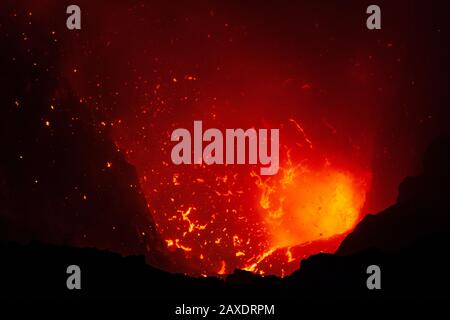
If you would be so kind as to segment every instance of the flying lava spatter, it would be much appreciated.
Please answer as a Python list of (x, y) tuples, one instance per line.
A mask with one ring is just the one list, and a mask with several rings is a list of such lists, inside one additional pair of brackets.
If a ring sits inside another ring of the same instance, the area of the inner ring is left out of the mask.
[[(343, 236), (352, 229), (361, 217), (360, 213), (370, 181), (370, 175), (352, 172), (336, 168), (328, 161), (312, 166), (304, 159), (295, 163), (291, 156), (292, 150), (285, 146), (285, 159), (277, 175), (267, 177), (257, 174), (254, 166), (212, 165), (172, 165), (168, 156), (171, 144), (165, 144), (161, 150), (162, 166), (151, 170), (153, 177), (141, 176), (141, 182), (158, 229), (169, 251), (180, 251), (194, 269), (185, 272), (200, 275), (219, 275), (229, 273), (238, 268), (262, 274), (286, 275), (297, 269), (302, 258), (321, 251), (330, 252), (336, 249)], [(304, 148), (313, 149), (313, 144), (297, 121), (289, 119), (287, 126), (295, 129)]]

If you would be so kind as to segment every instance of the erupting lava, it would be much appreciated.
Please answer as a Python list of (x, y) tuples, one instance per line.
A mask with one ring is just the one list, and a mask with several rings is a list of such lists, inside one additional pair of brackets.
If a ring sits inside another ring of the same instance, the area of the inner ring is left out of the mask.
[[(219, 275), (229, 273), (238, 268), (263, 274), (287, 275), (298, 268), (300, 260), (308, 256), (322, 251), (331, 252), (335, 250), (346, 233), (350, 231), (361, 218), (360, 214), (370, 180), (366, 174), (359, 174), (333, 167), (327, 159), (319, 165), (304, 158), (292, 160), (291, 149), (284, 145), (286, 152), (278, 174), (271, 176), (262, 176), (254, 165), (170, 165), (170, 145), (160, 141), (162, 165), (140, 174), (141, 184), (158, 229), (169, 251), (178, 252), (188, 269), (181, 267), (179, 271), (195, 275)], [(312, 149), (312, 143), (296, 121), (291, 119), (290, 123), (305, 143), (301, 146)], [(169, 131), (161, 139), (171, 136)], [(133, 159), (133, 153), (127, 152), (129, 157)]]
[(290, 167), (282, 171), (282, 178), (275, 182), (263, 182), (259, 175), (257, 184), (262, 192), (260, 203), (265, 221), (266, 221), (271, 235), (271, 245), (277, 248), (297, 245), (312, 241), (329, 238), (336, 235), (344, 233), (351, 229), (357, 221), (365, 199), (365, 191), (361, 182), (355, 181), (355, 177), (348, 173), (338, 171), (331, 168), (325, 168), (318, 170), (312, 170), (303, 166)]
[[(343, 235), (350, 231), (360, 219), (360, 211), (364, 204), (368, 183), (367, 177), (356, 177), (347, 172), (337, 170), (327, 166), (320, 169), (313, 170), (303, 165), (293, 166), (289, 160), (289, 165), (281, 170), (279, 179), (268, 178), (264, 180), (259, 176), (253, 173), (252, 175), (257, 178), (257, 185), (261, 191), (260, 206), (261, 217), (265, 222), (270, 235), (270, 248), (243, 269), (264, 274), (268, 268), (273, 272), (280, 269), (282, 275), (293, 271), (298, 265), (299, 260), (307, 255), (320, 251), (333, 251), (339, 243)], [(279, 257), (270, 258), (277, 250), (284, 253)], [(292, 247), (296, 247), (296, 254), (293, 253)], [(264, 262), (264, 266), (259, 265)]]

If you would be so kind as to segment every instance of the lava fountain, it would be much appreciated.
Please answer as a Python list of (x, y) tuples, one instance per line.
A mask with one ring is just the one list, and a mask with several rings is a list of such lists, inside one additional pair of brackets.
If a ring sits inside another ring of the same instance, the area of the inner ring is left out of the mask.
[(261, 215), (270, 233), (270, 245), (267, 251), (249, 263), (244, 269), (262, 274), (268, 273), (275, 273), (288, 274), (298, 268), (298, 262), (309, 255), (319, 252), (331, 252), (335, 250), (344, 236), (352, 230), (361, 217), (361, 210), (363, 206), (370, 179), (370, 174), (363, 174), (356, 176), (352, 173), (332, 168), (328, 162), (321, 169), (312, 169), (302, 164), (294, 165), (289, 161), (287, 167), (282, 169), (279, 178), (264, 178), (252, 172), (261, 194), (259, 202)]
[(229, 273), (238, 268), (262, 274), (286, 275), (297, 269), (301, 259), (319, 252), (331, 252), (335, 250), (345, 234), (352, 230), (361, 217), (360, 213), (370, 181), (370, 175), (334, 166), (329, 160), (320, 161), (308, 159), (304, 149), (312, 149), (312, 143), (298, 123), (291, 118), (280, 134), (287, 133), (287, 126), (299, 133), (302, 140), (299, 156), (292, 149), (292, 139), (285, 139), (279, 172), (272, 176), (259, 175), (259, 167), (252, 165), (174, 165), (170, 163), (170, 130), (161, 135), (159, 162), (151, 166), (142, 164), (136, 154), (140, 149), (125, 151), (130, 161), (137, 164), (141, 185), (149, 204), (149, 208), (168, 250), (173, 252), (180, 266), (189, 266), (174, 270), (194, 275), (217, 275)]
[(260, 205), (263, 213), (263, 217), (267, 223), (271, 236), (271, 245), (277, 248), (296, 245), (313, 241), (325, 239), (349, 231), (358, 220), (360, 212), (365, 200), (365, 180), (358, 180), (352, 174), (327, 167), (319, 170), (313, 170), (305, 166), (299, 166), (282, 169), (282, 176), (278, 181), (272, 182), (269, 177), (265, 183), (260, 176), (253, 175), (258, 178), (257, 184), (261, 191)]

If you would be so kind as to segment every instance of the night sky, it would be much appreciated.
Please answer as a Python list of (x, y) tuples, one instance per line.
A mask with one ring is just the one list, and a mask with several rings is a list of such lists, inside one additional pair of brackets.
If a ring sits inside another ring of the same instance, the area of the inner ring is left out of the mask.
[[(9, 73), (26, 87), (25, 75), (14, 71), (17, 54), (29, 64), (24, 69), (36, 68), (35, 88), (48, 76), (55, 80), (46, 91), (49, 97), (47, 107), (39, 109), (20, 142), (33, 139), (33, 130), (46, 130), (53, 138), (70, 131), (74, 121), (81, 121), (89, 131), (84, 139), (105, 139), (111, 145), (107, 152), (93, 147), (83, 161), (95, 160), (98, 165), (89, 168), (103, 173), (115, 170), (120, 173), (127, 162), (136, 169), (136, 184), (118, 175), (113, 188), (131, 188), (141, 195), (148, 219), (129, 216), (126, 209), (118, 219), (139, 235), (146, 234), (148, 227), (160, 237), (160, 248), (184, 261), (177, 270), (196, 275), (224, 274), (240, 267), (263, 274), (286, 275), (296, 269), (304, 256), (322, 251), (334, 251), (342, 239), (366, 213), (380, 211), (395, 201), (398, 185), (404, 177), (420, 172), (420, 155), (431, 140), (448, 130), (448, 25), (445, 15), (448, 10), (418, 1), (377, 1), (382, 11), (382, 30), (371, 31), (365, 28), (367, 1), (203, 1), (166, 3), (154, 1), (75, 1), (82, 11), (82, 30), (67, 31), (65, 10), (70, 1), (43, 1), (6, 1), (1, 4), (2, 47), (15, 49), (3, 51), (2, 60)], [(280, 128), (280, 172), (273, 177), (259, 176), (259, 166), (245, 165), (187, 165), (177, 166), (171, 163), (171, 132), (178, 127), (192, 130), (193, 120), (202, 120), (204, 128)], [(99, 223), (88, 232), (102, 236), (87, 243), (72, 240), (87, 234), (88, 222), (84, 218), (58, 219), (57, 226), (52, 223), (56, 210), (38, 209), (19, 221), (25, 229), (32, 229), (44, 220), (49, 234), (56, 228), (70, 235), (68, 244), (94, 246), (129, 253), (139, 252), (151, 240), (140, 236), (135, 245), (124, 240), (115, 246), (114, 223)], [(33, 102), (23, 103), (26, 97), (13, 95), (3, 90), (9, 114), (33, 107)], [(104, 191), (103, 183), (96, 189), (79, 193), (78, 201), (82, 203)], [(70, 91), (73, 104), (58, 103), (58, 91)], [(24, 180), (34, 181), (33, 167), (28, 166)], [(77, 114), (67, 117), (57, 116), (60, 108)], [(66, 166), (67, 173), (77, 170), (75, 161)], [(24, 197), (6, 186), (11, 198)], [(37, 239), (61, 243), (59, 239), (44, 238), (38, 232)], [(63, 144), (53, 148), (57, 156)], [(10, 81), (2, 76), (3, 88)], [(20, 161), (20, 154), (15, 154), (12, 161)]]

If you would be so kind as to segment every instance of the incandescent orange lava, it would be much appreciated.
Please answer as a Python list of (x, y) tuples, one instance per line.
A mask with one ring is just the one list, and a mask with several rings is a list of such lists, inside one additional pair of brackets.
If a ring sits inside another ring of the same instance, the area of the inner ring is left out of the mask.
[[(290, 152), (286, 152), (286, 161), (276, 176), (261, 176), (248, 166), (164, 166), (170, 174), (163, 175), (162, 180), (147, 195), (152, 213), (159, 231), (169, 250), (179, 252), (192, 268), (176, 270), (194, 275), (221, 275), (229, 273), (238, 268), (262, 274), (275, 274), (283, 276), (289, 274), (298, 268), (301, 259), (319, 252), (331, 252), (335, 250), (345, 234), (351, 230), (361, 218), (360, 214), (370, 180), (367, 174), (357, 174), (335, 168), (327, 161), (323, 165), (311, 167), (301, 160), (297, 165), (291, 161)], [(145, 175), (143, 185), (149, 185)]]
[[(253, 173), (253, 176), (257, 178), (257, 185), (261, 192), (261, 197), (259, 202), (261, 217), (265, 222), (270, 235), (270, 248), (243, 269), (263, 274), (267, 273), (267, 269), (273, 270), (280, 269), (282, 275), (288, 274), (298, 268), (298, 262), (309, 254), (326, 251), (333, 251), (339, 243), (343, 235), (352, 230), (360, 218), (360, 213), (364, 204), (369, 180), (368, 175), (356, 177), (350, 173), (334, 169), (327, 165), (320, 169), (313, 170), (304, 165), (293, 166), (290, 162), (289, 166), (281, 170), (279, 178), (267, 178), (264, 182), (261, 177)], [(284, 252), (278, 257), (261, 267), (262, 262), (267, 262), (276, 251)], [(294, 255), (292, 247), (297, 247)]]
[(259, 176), (257, 184), (262, 193), (260, 203), (263, 218), (267, 223), (271, 236), (271, 246), (277, 248), (291, 246), (322, 239), (326, 239), (346, 232), (352, 228), (358, 220), (360, 211), (365, 202), (365, 192), (362, 181), (358, 181), (350, 174), (330, 168), (325, 168), (318, 170), (312, 170), (303, 166), (285, 168), (281, 173), (282, 177), (276, 182), (268, 181), (264, 183)]
[[(143, 162), (139, 159), (149, 159), (147, 149), (125, 150), (127, 157), (137, 168), (143, 192), (147, 199), (149, 208), (158, 230), (168, 250), (174, 254), (175, 264), (169, 271), (181, 272), (196, 276), (231, 274), (236, 267), (263, 275), (273, 274), (282, 276), (287, 275), (298, 269), (300, 261), (310, 255), (322, 252), (333, 252), (361, 218), (361, 211), (370, 182), (370, 174), (356, 170), (354, 165), (334, 165), (319, 150), (312, 152), (316, 148), (296, 119), (289, 119), (282, 127), (281, 135), (284, 139), (280, 151), (280, 170), (275, 176), (259, 176), (259, 166), (245, 165), (175, 165), (170, 162), (171, 145), (169, 139), (171, 130), (161, 133), (156, 143), (160, 145), (160, 153), (153, 163)], [(137, 151), (141, 152), (145, 156), (137, 155)]]

